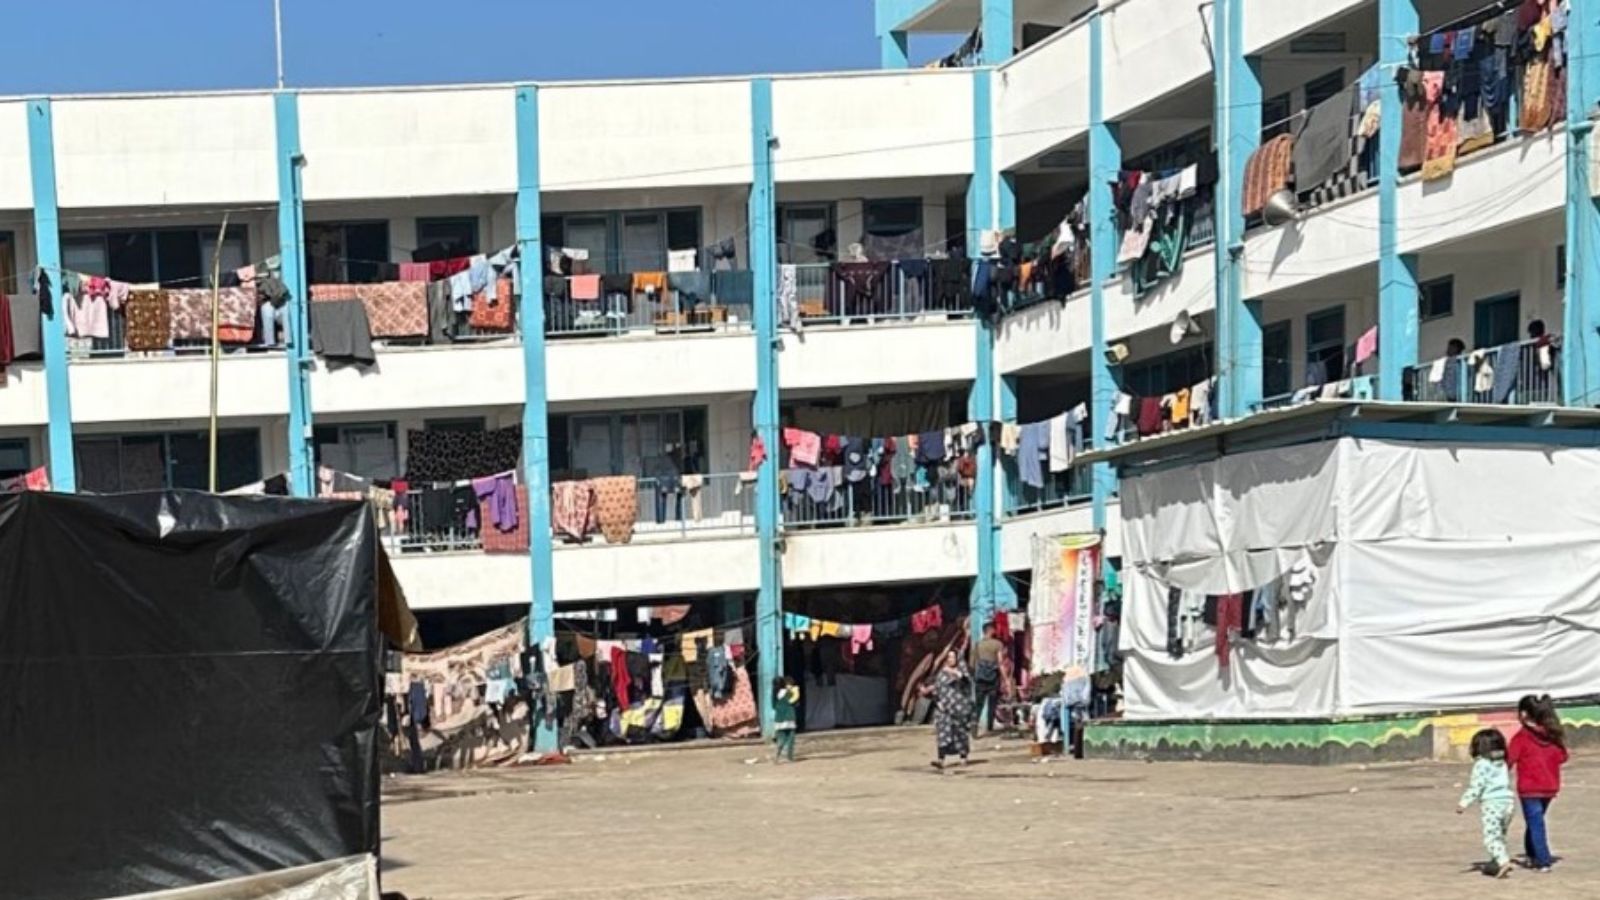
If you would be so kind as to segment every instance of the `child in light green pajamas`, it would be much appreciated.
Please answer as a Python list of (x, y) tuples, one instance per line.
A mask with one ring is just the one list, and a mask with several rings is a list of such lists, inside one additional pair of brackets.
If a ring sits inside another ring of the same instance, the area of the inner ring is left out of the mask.
[(1506, 837), (1513, 814), (1514, 800), (1505, 759), (1507, 746), (1504, 736), (1496, 729), (1483, 729), (1473, 736), (1470, 747), (1474, 760), (1469, 783), (1458, 804), (1457, 813), (1462, 813), (1476, 801), (1480, 807), (1483, 844), (1491, 859), (1489, 872), (1498, 878), (1505, 878), (1512, 872), (1512, 866), (1506, 844)]

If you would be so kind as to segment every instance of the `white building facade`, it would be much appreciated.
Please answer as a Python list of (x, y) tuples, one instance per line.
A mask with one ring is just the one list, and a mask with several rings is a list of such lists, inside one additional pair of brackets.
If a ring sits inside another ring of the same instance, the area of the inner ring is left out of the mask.
[[(539, 638), (562, 609), (717, 597), (751, 611), (758, 645), (777, 646), (789, 596), (958, 584), (977, 621), (1016, 605), (1033, 534), (1105, 530), (1109, 556), (1119, 555), (1119, 520), (1109, 474), (1073, 471), (1024, 487), (1012, 462), (992, 450), (997, 423), (1042, 421), (1085, 404), (1089, 445), (1124, 439), (1113, 423), (1119, 397), (1165, 397), (1211, 378), (1222, 418), (1293, 400), (1309, 373), (1396, 401), (1424, 389), (1452, 337), (1474, 350), (1516, 342), (1536, 318), (1561, 340), (1551, 388), (1500, 397), (1508, 416), (1536, 416), (1531, 404), (1593, 406), (1600, 391), (1600, 219), (1589, 186), (1590, 111), (1600, 96), (1600, 71), (1589, 59), (1600, 17), (1581, 0), (1565, 27), (1566, 106), (1530, 134), (1506, 126), (1441, 179), (1401, 171), (1403, 96), (1392, 74), (1415, 64), (1407, 37), (1479, 27), (1479, 3), (1450, 0), (1216, 0), (1199, 8), (1167, 1), (877, 0), (886, 65), (907, 63), (907, 32), (976, 31), (984, 38), (966, 67), (663, 81), (22, 98), (0, 101), (0, 267), (23, 354), (0, 389), (0, 477), (45, 466), (58, 490), (205, 487), (211, 367), (203, 346), (129, 353), (118, 310), (103, 337), (74, 336), (63, 304), (39, 316), (34, 270), (43, 271), (56, 301), (68, 272), (173, 288), (205, 286), (214, 255), (227, 271), (279, 261), (288, 292), (286, 337), (229, 348), (217, 368), (221, 490), (286, 472), (295, 494), (314, 493), (319, 465), (386, 482), (406, 479), (415, 433), (522, 429), (517, 475), (528, 491), (526, 553), (492, 554), (468, 537), (396, 526), (394, 564), (412, 605), (443, 635), (453, 613), (503, 621), (527, 613)], [(332, 368), (309, 346), (310, 285), (385, 281), (401, 266), (515, 248), (523, 262), (510, 330), (460, 328), (450, 340), (379, 338), (370, 369)], [(888, 497), (871, 511), (809, 508), (782, 498), (784, 426), (883, 439), (967, 424), (991, 434), (961, 490), (937, 503)], [(1272, 227), (1244, 214), (1247, 167), (1257, 148), (1376, 68), (1380, 124), (1357, 185)], [(1089, 271), (1008, 314), (974, 314), (974, 302), (930, 302), (917, 261), (985, 247), (987, 231), (1041, 242), (1082, 201)], [(1181, 172), (1193, 165), (1212, 173), (1191, 197), (1180, 270), (1140, 286), (1117, 257), (1124, 240), (1112, 184), (1122, 171)], [(712, 299), (703, 309), (678, 295), (585, 308), (540, 275), (552, 247), (576, 250), (579, 270), (603, 276), (663, 272), (686, 250)], [(606, 474), (641, 478), (632, 539), (571, 544), (552, 538), (551, 483)], [(832, 264), (855, 248), (887, 274), (868, 307), (849, 307), (852, 287)], [(661, 497), (651, 460), (666, 453), (699, 485)], [(792, 272), (802, 329), (782, 317), (778, 298)], [(777, 674), (781, 653), (761, 657), (763, 676)], [(1354, 365), (1372, 326), (1378, 347)], [(1171, 341), (1180, 312), (1194, 325)]]

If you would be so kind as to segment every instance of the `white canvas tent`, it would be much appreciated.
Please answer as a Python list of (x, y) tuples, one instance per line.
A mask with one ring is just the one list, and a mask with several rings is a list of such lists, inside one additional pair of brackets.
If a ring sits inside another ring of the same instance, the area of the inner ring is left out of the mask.
[[(1236, 453), (1142, 473), (1126, 472), (1121, 482), (1125, 595), (1121, 649), (1125, 657), (1126, 714), (1131, 719), (1324, 717), (1504, 705), (1533, 690), (1564, 698), (1600, 693), (1600, 448), (1384, 440), (1338, 437), (1313, 443)], [(1167, 650), (1169, 588), (1217, 594), (1254, 590), (1285, 575), (1296, 564), (1307, 564), (1315, 579), (1310, 598), (1293, 610), (1294, 628), (1274, 642), (1233, 641), (1226, 671), (1220, 665), (1208, 627), (1196, 649), (1175, 660)]]

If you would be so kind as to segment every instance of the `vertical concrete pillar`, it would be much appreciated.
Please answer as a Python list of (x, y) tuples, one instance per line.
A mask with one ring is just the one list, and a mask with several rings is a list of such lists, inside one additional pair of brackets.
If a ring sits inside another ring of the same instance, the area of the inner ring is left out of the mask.
[(1379, 371), (1378, 394), (1383, 401), (1401, 401), (1404, 371), (1418, 362), (1419, 308), (1416, 256), (1399, 253), (1398, 190), (1402, 113), (1401, 88), (1393, 75), (1410, 58), (1408, 38), (1418, 32), (1420, 22), (1415, 0), (1379, 0), (1379, 60), (1381, 79), (1378, 167), (1379, 212), (1378, 318), (1379, 336)]
[(27, 107), (30, 166), (33, 198), (35, 242), (38, 265), (46, 272), (54, 301), (51, 314), (43, 315), (41, 322), (47, 402), (48, 469), (53, 489), (64, 492), (76, 491), (76, 475), (73, 449), (69, 362), (67, 357), (65, 309), (61, 296), (61, 256), (51, 100), (45, 98), (28, 101)]
[(1590, 0), (1573, 2), (1567, 30), (1568, 74), (1567, 130), (1566, 259), (1565, 303), (1562, 326), (1562, 381), (1564, 405), (1584, 407), (1600, 406), (1600, 210), (1593, 195), (1597, 185), (1592, 182), (1594, 158), (1592, 139), (1597, 105), (1600, 101), (1600, 44), (1600, 6)]
[(1216, 0), (1213, 28), (1215, 61), (1214, 122), (1219, 178), (1215, 191), (1216, 239), (1215, 260), (1217, 292), (1216, 355), (1220, 413), (1225, 419), (1246, 415), (1262, 397), (1262, 329), (1259, 303), (1244, 300), (1244, 221), (1242, 203), (1245, 165), (1260, 143), (1262, 94), (1259, 59), (1245, 56), (1242, 48), (1244, 0)]
[[(1112, 441), (1108, 435), (1117, 383), (1106, 355), (1108, 344), (1105, 325), (1106, 288), (1116, 273), (1117, 233), (1112, 188), (1122, 164), (1119, 126), (1105, 119), (1103, 103), (1105, 66), (1102, 17), (1096, 13), (1090, 21), (1090, 129), (1088, 135), (1088, 204), (1091, 275), (1091, 345), (1090, 356), (1091, 392), (1090, 446), (1102, 449)], [(1096, 530), (1106, 528), (1108, 500), (1114, 489), (1114, 477), (1109, 464), (1097, 463), (1091, 468), (1092, 521)]]
[(274, 95), (278, 207), (279, 252), (284, 283), (290, 294), (284, 308), (283, 331), (288, 382), (289, 413), (287, 429), (287, 444), (290, 488), (295, 497), (313, 496), (313, 443), (309, 380), (313, 359), (309, 339), (307, 271), (304, 238), (304, 205), (301, 175), (303, 161), (299, 132), (297, 93), (279, 90)]
[[(521, 294), (518, 307), (523, 353), (525, 396), (522, 426), (524, 478), (529, 498), (531, 591), (528, 638), (533, 645), (554, 636), (553, 540), (549, 467), (549, 447), (541, 220), (538, 87), (531, 85), (517, 87), (515, 94), (517, 181), (515, 224), (521, 270)], [(557, 733), (548, 719), (541, 719), (534, 727), (534, 747), (540, 751), (559, 750)]]
[(783, 671), (782, 595), (778, 497), (779, 397), (776, 292), (775, 178), (773, 169), (772, 88), (770, 79), (759, 78), (751, 81), (752, 148), (753, 174), (747, 213), (752, 272), (757, 364), (757, 385), (751, 420), (768, 453), (758, 470), (756, 516), (760, 561), (760, 576), (756, 607), (756, 643), (760, 684), (754, 690), (760, 702), (763, 735), (773, 733), (773, 711), (769, 699), (773, 682)]

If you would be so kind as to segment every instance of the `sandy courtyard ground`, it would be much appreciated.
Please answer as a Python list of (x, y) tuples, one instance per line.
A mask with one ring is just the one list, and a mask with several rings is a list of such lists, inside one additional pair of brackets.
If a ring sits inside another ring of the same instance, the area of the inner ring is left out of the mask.
[[(928, 766), (931, 734), (923, 729), (843, 737), (800, 737), (800, 763), (776, 768), (753, 746), (606, 756), (560, 767), (387, 780), (383, 813), (385, 890), (405, 892), (411, 900), (543, 898), (1027, 898), (1040, 897), (1205, 898), (1600, 897), (1600, 755), (1581, 755), (1567, 768), (1565, 790), (1552, 809), (1552, 846), (1564, 859), (1550, 875), (1519, 870), (1507, 883), (1484, 878), (1470, 868), (1482, 856), (1476, 812), (1453, 814), (1468, 766), (1430, 763), (1331, 768), (1185, 763), (1030, 761), (1022, 744), (981, 741), (968, 770), (942, 776)], [(1520, 852), (1521, 821), (1513, 825), (1513, 853)]]

